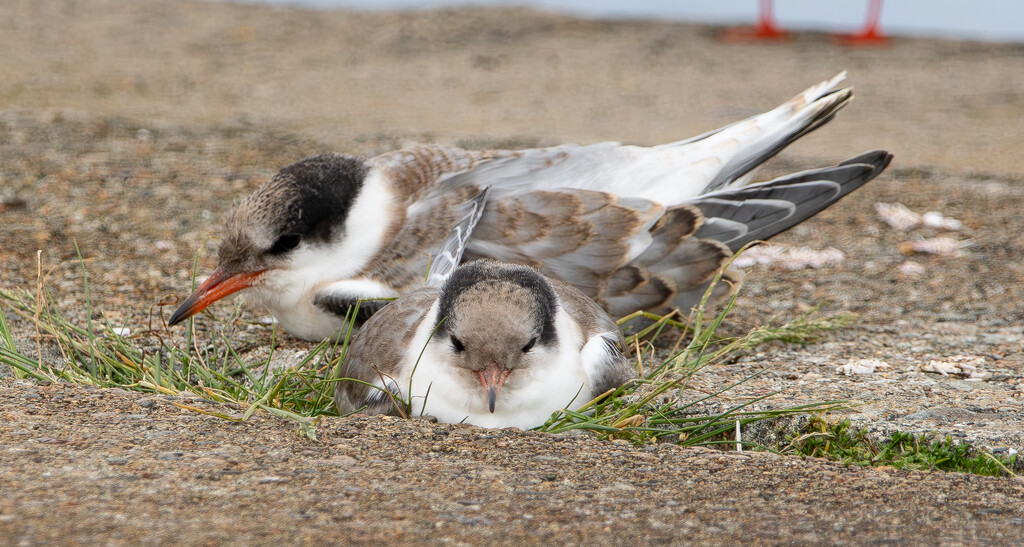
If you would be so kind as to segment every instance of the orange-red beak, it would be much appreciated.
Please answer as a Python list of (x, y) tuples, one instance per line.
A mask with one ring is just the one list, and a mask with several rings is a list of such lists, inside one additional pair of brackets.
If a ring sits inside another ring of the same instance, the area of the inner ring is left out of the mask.
[(511, 372), (511, 370), (500, 369), (497, 364), (492, 362), (482, 370), (476, 372), (481, 383), (487, 392), (490, 412), (493, 413), (495, 409), (496, 398), (501, 389)]
[(245, 272), (228, 276), (222, 269), (217, 268), (210, 277), (200, 284), (190, 297), (174, 312), (168, 321), (168, 325), (172, 326), (200, 312), (214, 302), (247, 287), (251, 286), (264, 270), (253, 272)]

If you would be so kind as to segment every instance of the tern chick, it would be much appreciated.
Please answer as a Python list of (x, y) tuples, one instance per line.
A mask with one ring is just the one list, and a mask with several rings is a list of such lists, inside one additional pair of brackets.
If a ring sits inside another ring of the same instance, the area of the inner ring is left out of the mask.
[(486, 427), (518, 427), (524, 429), (541, 425), (556, 411), (564, 408), (577, 409), (599, 395), (619, 387), (635, 375), (622, 352), (623, 338), (618, 326), (601, 307), (569, 284), (547, 278), (532, 267), (482, 260), (460, 266), (439, 286), (420, 289), (395, 300), (373, 315), (353, 338), (340, 371), (334, 402), (343, 415), (364, 407), (367, 413), (405, 413), (434, 416), (444, 423), (469, 423)]

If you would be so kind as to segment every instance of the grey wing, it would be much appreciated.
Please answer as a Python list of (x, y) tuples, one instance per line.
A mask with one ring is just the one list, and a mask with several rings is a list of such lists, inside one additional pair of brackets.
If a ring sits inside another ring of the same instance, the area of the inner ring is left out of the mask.
[[(884, 151), (871, 151), (847, 160), (835, 166), (811, 170), (744, 187), (723, 189), (694, 199), (690, 204), (669, 209), (652, 229), (652, 243), (645, 252), (612, 275), (599, 299), (615, 315), (624, 315), (641, 308), (666, 313), (672, 306), (686, 311), (698, 304), (718, 270), (735, 251), (750, 243), (770, 238), (808, 219), (879, 175), (891, 163), (892, 155)], [(727, 270), (711, 295), (711, 303), (720, 302), (738, 287), (741, 272)]]
[(335, 387), (335, 404), (340, 414), (348, 414), (364, 407), (367, 414), (379, 414), (396, 412), (392, 396), (401, 392), (394, 380), (400, 376), (405, 351), (413, 336), (417, 327), (425, 318), (437, 296), (437, 291), (432, 288), (425, 288), (405, 295), (385, 306), (368, 320), (353, 337), (337, 375)]
[(702, 146), (714, 149), (722, 148), (726, 151), (716, 150), (711, 156), (722, 163), (718, 171), (699, 193), (702, 194), (726, 187), (745, 185), (754, 169), (800, 138), (823, 126), (834, 118), (837, 112), (851, 102), (853, 97), (853, 88), (837, 88), (838, 84), (846, 78), (845, 70), (832, 78), (810, 87), (774, 109), (689, 140), (657, 147), (675, 147), (686, 145), (695, 150)]
[[(641, 309), (656, 309), (670, 304), (675, 293), (692, 289), (710, 278), (729, 255), (728, 249), (716, 242), (690, 239), (701, 218), (698, 209), (684, 206), (674, 207), (669, 215), (660, 203), (641, 198), (616, 196), (612, 193), (570, 188), (500, 193), (499, 188), (489, 188), (485, 209), (465, 248), (462, 262), (484, 258), (535, 266), (549, 276), (569, 282), (619, 316)], [(376, 259), (369, 276), (383, 280), (400, 291), (422, 286), (429, 252), (439, 247), (463, 214), (464, 205), (481, 190), (476, 186), (462, 185), (449, 191), (437, 186), (410, 203), (401, 231)], [(458, 151), (438, 148), (433, 155), (421, 154), (433, 158), (455, 156)], [(467, 160), (460, 165), (474, 165), (491, 160)]]
[[(585, 146), (570, 144), (535, 149), (515, 150), (472, 151), (438, 145), (417, 145), (378, 156), (371, 161), (388, 174), (388, 178), (414, 200), (428, 202), (437, 195), (450, 193), (455, 188), (463, 186), (490, 187), (491, 199), (514, 193), (564, 188), (588, 189), (622, 195), (633, 195), (648, 182), (673, 172), (685, 174), (684, 180), (668, 180), (682, 186), (687, 194), (694, 195), (712, 180), (699, 174), (687, 158), (675, 163), (651, 158), (652, 148), (622, 145), (616, 142), (604, 142)], [(678, 152), (672, 151), (668, 155), (679, 156)]]
[(658, 310), (671, 304), (676, 294), (693, 290), (712, 278), (730, 254), (728, 248), (717, 241), (692, 237), (704, 219), (699, 210), (689, 206), (679, 206), (666, 210), (659, 204), (637, 198), (621, 198), (607, 193), (569, 189), (554, 191), (534, 191), (491, 200), (464, 254), (467, 260), (484, 257), (534, 266), (547, 275), (570, 283), (618, 317), (642, 309)]
[(885, 151), (871, 151), (847, 160), (835, 166), (810, 170), (781, 177), (767, 182), (709, 193), (693, 201), (692, 205), (700, 209), (706, 220), (694, 235), (724, 243), (734, 252), (750, 242), (767, 239), (808, 219), (880, 174), (891, 163), (892, 155)]
[(461, 185), (491, 186), (492, 200), (514, 193), (560, 189), (581, 189), (609, 193), (623, 197), (641, 198), (673, 206), (706, 192), (741, 184), (752, 170), (796, 140), (826, 123), (852, 99), (852, 89), (836, 89), (844, 73), (809, 88), (775, 109), (694, 138), (651, 147), (634, 146), (611, 142), (582, 146), (571, 144), (515, 151), (470, 151), (433, 145), (408, 148), (374, 158), (377, 165), (388, 170), (393, 181), (418, 190), (417, 200), (436, 188), (446, 192)]
[(581, 330), (584, 344), (581, 348), (581, 362), (595, 396), (617, 388), (637, 376), (623, 352), (625, 343), (620, 328), (604, 310), (591, 299), (567, 283), (552, 279), (551, 282), (560, 303), (569, 315), (575, 319)]
[(464, 204), (465, 214), (453, 228), (432, 261), (425, 284), (432, 287), (440, 287), (443, 283), (459, 264), (461, 260), (468, 241), (484, 211), (488, 192), (487, 187), (476, 196)]
[(648, 231), (661, 215), (664, 207), (650, 201), (633, 198), (620, 198), (608, 193), (580, 190), (558, 189), (549, 191), (532, 191), (491, 199), (466, 249), (465, 259), (492, 258), (508, 262), (527, 264), (539, 268), (546, 274), (569, 282), (592, 297), (600, 294), (608, 275), (640, 254), (650, 245), (652, 238)]

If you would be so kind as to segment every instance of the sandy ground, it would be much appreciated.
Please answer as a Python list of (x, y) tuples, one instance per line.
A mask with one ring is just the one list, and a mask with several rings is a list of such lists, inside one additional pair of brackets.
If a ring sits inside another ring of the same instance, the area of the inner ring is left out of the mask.
[(462, 544), (845, 544), (1020, 544), (1023, 521), (1020, 505), (1024, 482), (951, 473), (927, 473), (845, 467), (834, 462), (702, 449), (684, 449), (668, 444), (638, 448), (624, 441), (598, 443), (589, 438), (428, 424), (421, 421), (356, 418), (326, 424), (317, 443), (306, 441), (278, 421), (258, 418), (240, 428), (178, 409), (167, 398), (63, 386), (24, 387), (1, 385), (0, 414), (8, 424), (1, 428), (4, 497), (0, 502), (0, 536), (25, 544), (376, 544), (452, 542)]
[[(182, 2), (23, 0), (0, 4), (0, 286), (34, 288), (40, 248), (48, 287), (63, 311), (85, 318), (75, 241), (86, 257), (94, 315), (139, 329), (167, 296), (185, 296), (193, 254), (201, 248), (200, 269), (211, 270), (219, 219), (229, 206), (286, 163), (324, 150), (371, 154), (419, 140), (483, 147), (616, 140), (648, 145), (688, 137), (774, 106), (812, 83), (848, 69), (859, 98), (831, 124), (795, 145), (765, 168), (768, 175), (832, 163), (868, 149), (887, 148), (897, 156), (890, 171), (827, 212), (776, 239), (781, 244), (840, 249), (847, 257), (840, 265), (819, 270), (753, 269), (728, 329), (737, 334), (770, 320), (790, 320), (809, 307), (858, 314), (854, 324), (807, 347), (772, 343), (700, 376), (705, 388), (763, 370), (736, 398), (787, 387), (772, 405), (841, 398), (865, 402), (847, 415), (872, 431), (939, 431), (1001, 452), (1024, 449), (1024, 263), (1024, 164), (1018, 157), (1024, 122), (1024, 50), (1021, 46), (897, 39), (888, 48), (855, 50), (834, 47), (825, 36), (806, 34), (785, 45), (721, 44), (711, 28), (675, 24), (590, 22), (522, 10), (466, 10), (408, 14), (356, 14)], [(421, 540), (627, 543), (631, 541), (779, 542), (1021, 543), (1020, 480), (848, 468), (826, 462), (622, 444), (376, 419), (325, 420), (319, 442), (303, 440), (289, 424), (264, 418), (239, 426), (179, 410), (160, 398), (0, 379), (0, 536), (24, 543), (308, 542)], [(962, 220), (967, 228), (952, 235), (932, 228), (898, 232), (878, 221), (873, 204), (895, 201)], [(945, 234), (971, 244), (955, 255), (906, 257), (896, 249), (902, 241)], [(956, 356), (972, 358), (986, 375), (979, 381), (922, 373), (919, 366)], [(874, 374), (845, 376), (836, 369), (859, 358), (881, 359), (891, 367)], [(246, 334), (258, 349), (270, 334), (257, 327)], [(32, 348), (29, 325), (16, 323), (19, 341)], [(917, 276), (899, 272), (908, 259), (923, 267)], [(302, 350), (304, 343), (285, 339), (282, 352)]]

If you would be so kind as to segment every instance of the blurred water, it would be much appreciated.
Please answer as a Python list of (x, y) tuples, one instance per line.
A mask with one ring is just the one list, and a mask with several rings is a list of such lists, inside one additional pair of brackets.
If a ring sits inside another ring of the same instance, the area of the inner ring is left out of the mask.
[[(680, 0), (516, 0), (509, 1), (490, 0), (241, 0), (253, 3), (286, 4), (324, 9), (340, 8), (368, 10), (423, 9), (443, 6), (486, 5), (523, 5), (552, 11), (596, 18), (656, 19), (729, 24), (749, 24), (756, 20), (759, 2), (755, 0), (684, 1)], [(1024, 42), (1024, 2), (1016, 0), (886, 0), (882, 10), (882, 29), (889, 34)], [(775, 0), (775, 19), (783, 28), (792, 29), (854, 32), (865, 24), (868, 0), (825, 1), (817, 0)]]

